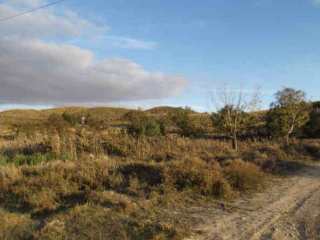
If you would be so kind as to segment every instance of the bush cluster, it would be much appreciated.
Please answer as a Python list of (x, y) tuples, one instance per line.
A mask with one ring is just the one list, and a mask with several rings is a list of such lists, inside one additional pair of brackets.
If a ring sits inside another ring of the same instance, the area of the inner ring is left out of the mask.
[(76, 124), (80, 123), (81, 119), (80, 116), (76, 115), (69, 114), (65, 112), (62, 115), (63, 119), (71, 126), (73, 127), (77, 125)]
[[(129, 111), (123, 116), (121, 128), (127, 126), (128, 131), (112, 132), (110, 128), (104, 129), (106, 117), (86, 115), (86, 126), (78, 125), (81, 116), (66, 113), (50, 115), (47, 123), (33, 133), (25, 133), (20, 126), (14, 126), (18, 134), (13, 139), (0, 142), (0, 223), (0, 239), (92, 239), (137, 240), (147, 239), (160, 240), (170, 239), (181, 240), (187, 235), (185, 223), (181, 221), (182, 215), (177, 211), (172, 211), (172, 207), (178, 210), (180, 205), (184, 204), (183, 208), (195, 200), (204, 201), (220, 198), (228, 199), (240, 193), (262, 188), (267, 175), (278, 171), (283, 166), (288, 167), (295, 166), (290, 161), (294, 158), (312, 160), (320, 158), (320, 141), (315, 139), (300, 139), (292, 141), (289, 146), (277, 140), (248, 141), (240, 141), (238, 151), (232, 149), (227, 141), (217, 140), (214, 136), (210, 138), (190, 138), (181, 137), (176, 134), (162, 137), (169, 128), (178, 127), (182, 136), (198, 136), (203, 132), (202, 115), (196, 116), (191, 108), (180, 109), (173, 113), (163, 113), (151, 115), (141, 111)], [(313, 131), (318, 126), (316, 110), (307, 125)]]
[(138, 136), (151, 136), (149, 137), (161, 136), (165, 134), (165, 132), (164, 125), (158, 120), (156, 118), (147, 116), (146, 114), (141, 111), (131, 111), (124, 115), (125, 119), (130, 120), (130, 124), (128, 128), (129, 133)]
[(171, 119), (176, 125), (179, 128), (181, 135), (188, 137), (192, 136), (196, 136), (204, 132), (201, 122), (197, 121), (195, 120), (197, 119), (192, 119), (190, 115), (193, 111), (189, 108), (185, 109), (181, 108), (176, 111), (176, 113), (171, 116)]
[[(263, 173), (253, 164), (240, 161), (231, 164), (224, 170), (216, 164), (213, 165), (197, 158), (191, 158), (181, 161), (174, 161), (166, 164), (160, 163), (129, 162), (118, 165), (112, 164), (107, 160), (93, 160), (81, 162), (68, 162), (56, 161), (39, 166), (24, 166), (12, 172), (11, 167), (3, 168), (0, 172), (0, 199), (4, 206), (11, 206), (17, 208), (21, 208), (34, 214), (46, 213), (58, 210), (67, 206), (73, 206), (87, 202), (93, 201), (100, 204), (110, 204), (110, 195), (103, 196), (104, 191), (114, 191), (120, 194), (135, 195), (146, 197), (152, 191), (157, 191), (160, 197), (163, 193), (163, 189), (168, 189), (172, 192), (192, 191), (196, 194), (215, 197), (230, 197), (233, 191), (231, 185), (236, 190), (249, 190), (260, 186), (263, 180)], [(100, 197), (96, 198), (97, 193)]]

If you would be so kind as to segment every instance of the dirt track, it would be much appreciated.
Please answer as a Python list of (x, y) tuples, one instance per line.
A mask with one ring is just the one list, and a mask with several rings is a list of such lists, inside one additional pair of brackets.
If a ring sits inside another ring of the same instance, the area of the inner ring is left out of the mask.
[(270, 186), (263, 192), (225, 203), (216, 204), (220, 207), (213, 207), (201, 215), (204, 223), (195, 230), (193, 236), (185, 240), (267, 240), (271, 239), (278, 240), (288, 240), (294, 239), (307, 240), (308, 238), (306, 227), (304, 223), (306, 219), (310, 221), (320, 211), (319, 207), (320, 195), (320, 164), (315, 164), (317, 165), (304, 167), (290, 177), (273, 179)]

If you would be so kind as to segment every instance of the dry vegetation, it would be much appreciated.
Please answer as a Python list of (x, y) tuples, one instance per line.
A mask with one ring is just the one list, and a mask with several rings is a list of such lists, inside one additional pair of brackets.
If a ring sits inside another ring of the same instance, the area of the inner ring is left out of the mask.
[[(7, 111), (0, 114), (4, 134), (0, 142), (0, 239), (110, 239), (114, 240), (171, 239), (182, 239), (188, 235), (188, 229), (195, 223), (186, 210), (189, 206), (205, 204), (216, 199), (229, 199), (241, 194), (263, 188), (265, 180), (273, 174), (286, 173), (286, 168), (291, 171), (290, 160), (310, 161), (320, 158), (320, 141), (315, 139), (293, 140), (289, 146), (285, 146), (281, 141), (264, 139), (260, 141), (250, 139), (239, 141), (239, 151), (232, 150), (229, 141), (212, 137), (211, 126), (206, 128), (206, 135), (202, 134), (191, 138), (179, 136), (177, 128), (170, 120), (173, 109), (159, 108), (145, 112), (147, 116), (152, 116), (158, 119), (167, 116), (166, 129), (171, 129), (167, 135), (154, 137), (129, 135), (126, 130), (129, 123), (123, 116), (129, 110), (112, 108), (62, 108), (39, 111)], [(60, 117), (64, 111), (81, 116), (91, 115), (95, 120), (88, 124), (71, 127)], [(192, 113), (191, 118), (205, 122), (210, 121), (210, 116), (201, 114)], [(14, 123), (22, 126), (18, 133), (12, 131)], [(33, 117), (39, 120), (26, 121)], [(53, 119), (52, 114), (58, 114)]]
[(315, 218), (307, 219), (304, 224), (305, 224), (305, 226), (306, 236), (307, 236), (309, 240), (319, 240), (320, 238), (320, 212)]

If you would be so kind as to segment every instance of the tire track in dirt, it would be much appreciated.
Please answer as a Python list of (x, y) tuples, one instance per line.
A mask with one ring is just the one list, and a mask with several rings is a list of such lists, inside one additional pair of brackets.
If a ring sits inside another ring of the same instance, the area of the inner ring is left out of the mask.
[(301, 226), (302, 211), (304, 215), (317, 211), (314, 202), (320, 201), (320, 163), (313, 166), (306, 166), (292, 176), (285, 178), (279, 178), (271, 181), (273, 185), (261, 193), (257, 193), (250, 197), (246, 197), (225, 203), (223, 209), (217, 207), (207, 210), (204, 224), (198, 227), (195, 231), (203, 234), (196, 234), (185, 240), (256, 240), (279, 239), (287, 240), (292, 239), (306, 239)]
[[(294, 203), (285, 211), (284, 211), (276, 216), (272, 221), (266, 223), (266, 225), (255, 233), (253, 233), (249, 240), (261, 240), (272, 239), (271, 236), (274, 235), (277, 230), (278, 232), (279, 233), (275, 235), (283, 235), (281, 237), (279, 236), (275, 239), (287, 239), (287, 237), (291, 237), (288, 239), (292, 239), (293, 236), (298, 236), (301, 234), (296, 230), (298, 229), (282, 229), (282, 225), (281, 221), (287, 221), (286, 217), (289, 215), (294, 215), (299, 209), (303, 207), (306, 202), (311, 198), (314, 197), (315, 193), (319, 190), (319, 186), (316, 187), (318, 188), (312, 191), (312, 192), (302, 199)], [(282, 233), (279, 232), (279, 229), (281, 229)], [(306, 239), (307, 238), (302, 237), (302, 239)], [(288, 223), (292, 225), (294, 224), (290, 223)]]

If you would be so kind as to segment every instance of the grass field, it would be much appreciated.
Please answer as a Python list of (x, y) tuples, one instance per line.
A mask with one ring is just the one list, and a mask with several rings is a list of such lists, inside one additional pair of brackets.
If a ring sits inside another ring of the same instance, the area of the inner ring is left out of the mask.
[[(91, 108), (73, 107), (37, 111), (31, 110), (15, 110), (0, 113), (2, 137), (0, 144), (0, 239), (124, 239), (140, 240), (147, 239), (183, 239), (198, 222), (190, 213), (192, 207), (205, 206), (217, 200), (229, 199), (251, 192), (263, 189), (267, 180), (275, 175), (285, 174), (287, 170), (291, 171), (289, 161), (296, 160), (301, 164), (316, 160), (320, 157), (320, 141), (316, 139), (293, 139), (288, 147), (280, 141), (265, 139), (247, 139), (240, 142), (238, 152), (232, 149), (229, 141), (213, 137), (208, 115), (192, 113), (193, 118), (203, 122), (206, 132), (198, 137), (184, 137), (179, 135), (176, 127), (167, 123), (168, 133), (164, 136), (151, 137), (143, 136), (131, 136), (126, 130), (127, 121), (123, 116), (130, 110), (115, 108)], [(73, 127), (48, 121), (51, 114), (61, 114), (65, 112), (85, 116), (89, 114), (97, 119), (98, 125), (91, 126), (78, 124)], [(146, 112), (147, 116), (159, 117), (170, 115), (171, 108), (157, 108)], [(18, 132), (13, 129), (18, 124), (22, 128)]]

